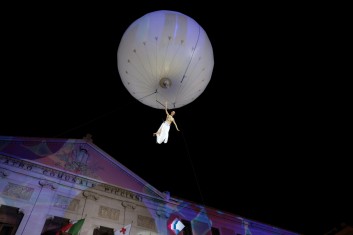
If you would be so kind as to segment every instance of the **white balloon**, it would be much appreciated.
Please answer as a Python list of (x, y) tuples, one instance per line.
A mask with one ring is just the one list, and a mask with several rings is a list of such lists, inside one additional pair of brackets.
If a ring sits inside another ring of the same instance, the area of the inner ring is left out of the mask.
[(182, 13), (168, 10), (161, 10), (146, 14), (132, 23), (125, 32), (120, 42), (117, 54), (118, 69), (122, 82), (131, 95), (144, 104), (157, 109), (164, 109), (164, 105), (167, 100), (169, 108), (178, 108), (188, 104), (200, 96), (207, 86), (211, 78), (214, 65), (213, 49), (209, 39), (206, 33), (203, 29), (196, 21)]

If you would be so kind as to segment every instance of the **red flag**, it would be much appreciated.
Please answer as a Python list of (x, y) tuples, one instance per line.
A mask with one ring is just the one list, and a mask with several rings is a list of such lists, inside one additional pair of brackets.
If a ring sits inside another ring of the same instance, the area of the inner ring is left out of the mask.
[(67, 231), (72, 227), (74, 223), (70, 223), (72, 222), (69, 223), (61, 228), (59, 231), (57, 231), (56, 235), (61, 235), (65, 233)]
[(131, 228), (131, 224), (127, 225), (115, 231), (114, 235), (129, 235), (130, 233)]

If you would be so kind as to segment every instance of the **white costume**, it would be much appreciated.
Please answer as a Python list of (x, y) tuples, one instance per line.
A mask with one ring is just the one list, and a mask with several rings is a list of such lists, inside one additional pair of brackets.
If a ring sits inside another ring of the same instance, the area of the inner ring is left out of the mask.
[(158, 131), (157, 132), (157, 143), (161, 144), (164, 140), (164, 143), (167, 143), (169, 134), (170, 126), (171, 125), (166, 122), (163, 122), (160, 127)]

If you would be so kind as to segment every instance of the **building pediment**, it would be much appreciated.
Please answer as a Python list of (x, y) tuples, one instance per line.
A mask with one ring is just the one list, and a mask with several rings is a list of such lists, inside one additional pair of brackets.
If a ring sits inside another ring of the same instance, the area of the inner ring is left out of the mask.
[(131, 171), (90, 141), (86, 139), (66, 139), (44, 138), (20, 137), (6, 137), (0, 136), (0, 154), (11, 157), (32, 162), (49, 167), (54, 169), (90, 179), (103, 183), (112, 185), (139, 193), (163, 199), (165, 199), (165, 194), (160, 192), (137, 175)]

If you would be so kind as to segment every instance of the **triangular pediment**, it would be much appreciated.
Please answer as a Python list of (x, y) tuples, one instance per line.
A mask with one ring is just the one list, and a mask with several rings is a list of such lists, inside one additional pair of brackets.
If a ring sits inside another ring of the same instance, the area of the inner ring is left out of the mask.
[(163, 199), (166, 195), (159, 191), (131, 171), (90, 141), (89, 139), (68, 139), (46, 138), (18, 137), (8, 137), (0, 136), (0, 154), (10, 157), (33, 162), (50, 167), (55, 169), (95, 180), (139, 193)]

